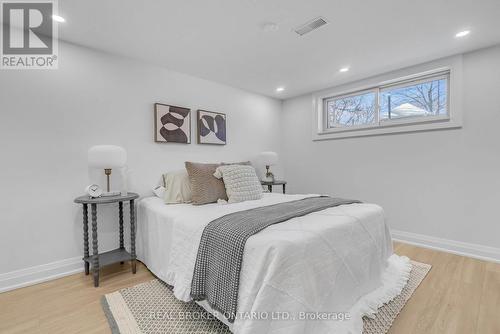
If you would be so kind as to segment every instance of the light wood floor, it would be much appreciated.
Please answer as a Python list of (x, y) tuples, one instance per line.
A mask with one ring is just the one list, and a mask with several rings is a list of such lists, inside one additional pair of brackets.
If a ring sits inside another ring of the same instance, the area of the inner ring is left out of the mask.
[(500, 334), (500, 264), (493, 263), (417, 247), (405, 244), (395, 244), (395, 253), (405, 255), (415, 261), (427, 263), (433, 266), (430, 272), (421, 284), (396, 320), (389, 332), (391, 334), (409, 333), (444, 334), (470, 334), (474, 333), (483, 334)]
[[(500, 334), (500, 265), (402, 244), (395, 244), (396, 253), (407, 256), (416, 261), (432, 264), (433, 268), (396, 320), (389, 334), (399, 334), (425, 333), (430, 334), (463, 333)], [(0, 294), (0, 334), (12, 333), (111, 333), (101, 308), (100, 299), (103, 294), (134, 285), (154, 278), (143, 265), (139, 265), (136, 276), (131, 274), (129, 264), (106, 267), (101, 274), (101, 287), (93, 288), (91, 277), (83, 274), (77, 274), (49, 282)]]

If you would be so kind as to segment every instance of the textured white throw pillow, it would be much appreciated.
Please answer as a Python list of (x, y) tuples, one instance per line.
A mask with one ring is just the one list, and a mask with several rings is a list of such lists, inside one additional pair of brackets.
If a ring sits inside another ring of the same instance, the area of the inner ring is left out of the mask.
[(246, 165), (225, 165), (217, 168), (214, 174), (216, 178), (223, 179), (229, 203), (235, 203), (244, 201), (261, 199), (263, 190), (254, 168), (254, 167)]

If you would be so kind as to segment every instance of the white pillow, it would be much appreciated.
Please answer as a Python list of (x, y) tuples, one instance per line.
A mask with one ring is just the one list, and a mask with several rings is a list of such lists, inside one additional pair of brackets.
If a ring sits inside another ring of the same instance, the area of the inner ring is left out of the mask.
[(165, 190), (163, 197), (165, 204), (190, 203), (192, 200), (192, 195), (190, 183), (187, 172), (186, 170), (180, 170), (163, 174), (163, 179)]
[(155, 195), (156, 196), (163, 199), (164, 198), (165, 188), (163, 185), (163, 181), (162, 183), (153, 188), (152, 190)]
[(263, 190), (254, 168), (255, 167), (244, 165), (225, 165), (217, 168), (214, 176), (219, 179), (223, 179), (229, 203), (235, 203), (244, 201), (261, 199)]

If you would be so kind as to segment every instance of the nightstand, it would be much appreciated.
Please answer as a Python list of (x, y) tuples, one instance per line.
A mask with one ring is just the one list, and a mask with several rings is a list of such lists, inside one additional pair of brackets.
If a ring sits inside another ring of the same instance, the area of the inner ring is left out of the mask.
[(287, 182), (282, 180), (276, 180), (274, 181), (261, 181), (261, 185), (269, 187), (268, 188), (269, 192), (272, 192), (272, 189), (274, 185), (282, 185), (282, 190), (284, 195), (286, 191), (286, 186)]
[[(139, 196), (137, 193), (129, 193), (123, 197), (122, 195), (96, 198), (92, 198), (87, 195), (78, 197), (74, 201), (75, 203), (82, 204), (83, 208), (84, 255), (83, 259), (85, 268), (85, 274), (89, 275), (91, 264), (95, 288), (99, 286), (99, 272), (100, 266), (104, 266), (119, 262), (122, 263), (129, 260), (131, 261), (133, 275), (136, 273), (135, 233), (135, 201)], [(119, 216), (119, 248), (114, 250), (102, 253), (98, 253), (97, 214), (97, 206), (103, 204), (112, 204), (118, 202)], [(123, 202), (129, 201), (130, 205), (130, 218), (131, 238), (130, 253), (125, 250), (124, 243), (123, 214)], [(88, 212), (88, 207), (89, 203), (91, 207), (92, 233), (92, 255), (89, 254)]]

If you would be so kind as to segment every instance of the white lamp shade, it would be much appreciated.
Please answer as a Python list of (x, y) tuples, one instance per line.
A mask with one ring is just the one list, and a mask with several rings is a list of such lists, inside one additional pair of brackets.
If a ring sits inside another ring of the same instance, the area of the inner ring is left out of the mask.
[(90, 148), (88, 152), (88, 163), (89, 167), (106, 169), (119, 168), (125, 166), (127, 159), (127, 154), (124, 148), (119, 146), (111, 145), (98, 145)]
[(270, 151), (266, 152), (261, 152), (260, 154), (260, 158), (262, 162), (265, 166), (269, 166), (276, 165), (278, 162), (278, 156), (276, 152), (273, 152)]

